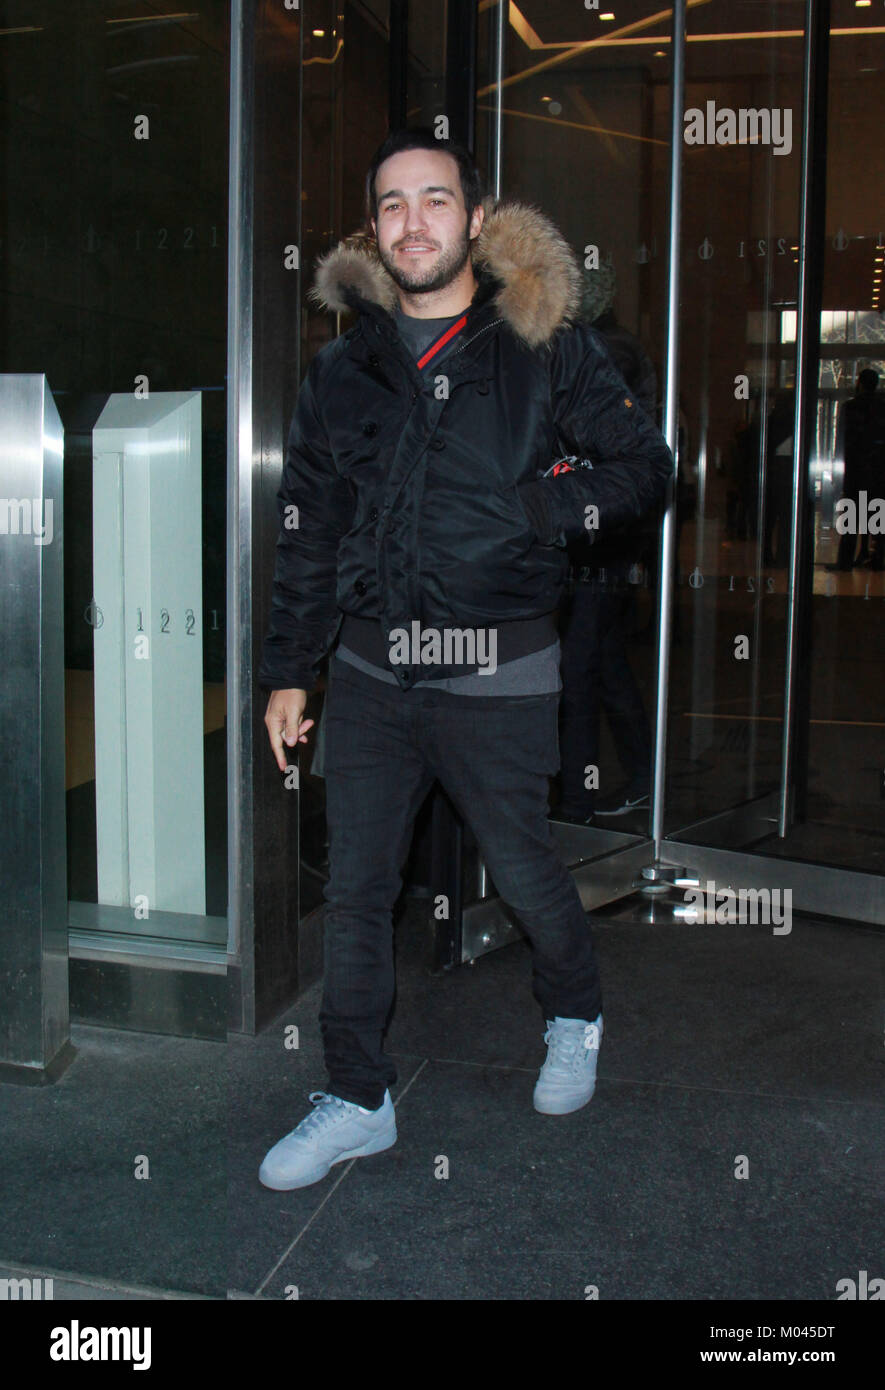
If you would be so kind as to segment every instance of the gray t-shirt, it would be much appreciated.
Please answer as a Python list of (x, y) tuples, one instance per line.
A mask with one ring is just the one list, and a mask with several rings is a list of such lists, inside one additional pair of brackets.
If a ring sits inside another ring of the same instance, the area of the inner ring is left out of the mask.
[[(393, 314), (400, 334), (416, 363), (430, 345), (445, 333), (446, 329), (463, 317), (463, 312), (455, 315), (441, 318), (424, 319), (405, 314), (398, 307)], [(435, 370), (436, 364), (462, 343), (462, 333), (457, 333), (443, 346), (425, 366), (423, 371)]]

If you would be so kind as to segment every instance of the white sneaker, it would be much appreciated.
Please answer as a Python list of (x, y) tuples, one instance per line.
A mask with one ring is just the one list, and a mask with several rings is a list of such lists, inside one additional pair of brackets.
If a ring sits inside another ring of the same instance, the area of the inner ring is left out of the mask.
[(557, 1017), (552, 1021), (548, 1020), (544, 1039), (548, 1046), (548, 1053), (534, 1090), (534, 1109), (545, 1114), (568, 1114), (587, 1104), (594, 1094), (598, 1056), (603, 1030), (602, 1013), (593, 1021)]
[(323, 1179), (333, 1165), (357, 1157), (378, 1153), (392, 1146), (397, 1139), (394, 1107), (388, 1090), (379, 1109), (372, 1111), (322, 1091), (314, 1091), (308, 1096), (315, 1108), (298, 1126), (269, 1150), (259, 1170), (259, 1179), (263, 1185), (274, 1190), (282, 1191), (305, 1187)]

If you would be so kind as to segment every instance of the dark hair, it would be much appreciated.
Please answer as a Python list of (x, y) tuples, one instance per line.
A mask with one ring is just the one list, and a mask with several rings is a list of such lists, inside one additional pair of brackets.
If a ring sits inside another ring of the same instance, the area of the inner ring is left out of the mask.
[(871, 393), (876, 391), (878, 385), (879, 377), (878, 373), (874, 370), (870, 368), (866, 368), (859, 373), (857, 380), (857, 389), (866, 393)]
[(432, 128), (427, 126), (391, 131), (375, 153), (366, 175), (365, 208), (367, 224), (373, 219), (377, 219), (378, 208), (375, 181), (380, 166), (393, 155), (406, 150), (423, 149), (448, 153), (456, 160), (468, 219), (476, 206), (482, 202), (484, 195), (483, 179), (468, 150), (457, 141), (437, 138)]

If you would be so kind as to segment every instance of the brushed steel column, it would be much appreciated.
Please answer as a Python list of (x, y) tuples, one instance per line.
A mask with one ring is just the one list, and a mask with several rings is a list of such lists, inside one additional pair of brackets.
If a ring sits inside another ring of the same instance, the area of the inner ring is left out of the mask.
[(4, 653), (4, 709), (0, 733), (0, 1080), (40, 1084), (57, 1079), (75, 1054), (69, 1040), (65, 771), (63, 578), (63, 429), (45, 375), (0, 375), (0, 547), (0, 622)]

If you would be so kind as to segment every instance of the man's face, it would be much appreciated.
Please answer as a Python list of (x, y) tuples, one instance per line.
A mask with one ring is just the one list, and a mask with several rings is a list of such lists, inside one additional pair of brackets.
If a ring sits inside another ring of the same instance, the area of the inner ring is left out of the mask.
[(373, 222), (380, 259), (399, 288), (408, 293), (423, 293), (444, 289), (460, 274), (468, 260), (471, 239), (477, 235), (482, 223), (482, 208), (474, 209), (468, 231), (466, 210), (456, 160), (448, 153), (417, 149), (394, 154), (381, 165), (376, 176), (378, 215)]

